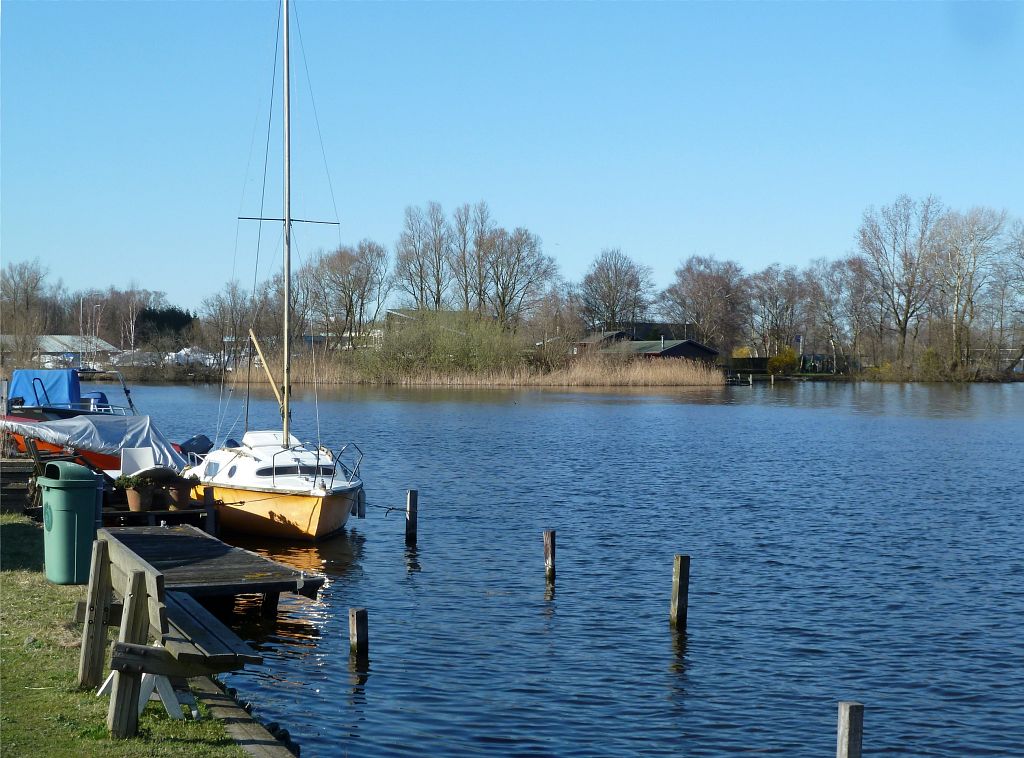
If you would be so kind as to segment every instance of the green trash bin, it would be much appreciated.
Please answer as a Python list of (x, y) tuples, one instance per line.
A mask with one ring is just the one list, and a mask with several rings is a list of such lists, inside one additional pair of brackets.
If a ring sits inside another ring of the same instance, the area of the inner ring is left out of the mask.
[(37, 477), (37, 484), (42, 490), (44, 533), (44, 558), (46, 579), (55, 584), (88, 584), (92, 544), (95, 539), (100, 478), (87, 468), (70, 462), (60, 461), (46, 464), (43, 476)]

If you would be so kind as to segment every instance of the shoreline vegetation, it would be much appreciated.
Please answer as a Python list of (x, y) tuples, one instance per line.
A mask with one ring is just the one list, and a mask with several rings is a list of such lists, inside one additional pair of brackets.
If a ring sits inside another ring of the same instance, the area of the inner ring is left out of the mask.
[(105, 727), (109, 699), (89, 690), (78, 690), (76, 679), (80, 652), (81, 628), (70, 621), (77, 601), (84, 599), (85, 587), (78, 585), (63, 586), (50, 583), (43, 574), (43, 530), (24, 515), (0, 514), (0, 630), (0, 656), (4, 665), (0, 677), (0, 736), (3, 756), (140, 756), (144, 755), (238, 757), (246, 755), (226, 733), (223, 724), (209, 717), (202, 705), (203, 719), (178, 721), (169, 718), (157, 702), (148, 704), (138, 738), (125, 741), (111, 740)]
[(898, 382), (1020, 382), (1024, 353), (1024, 220), (986, 206), (957, 210), (930, 196), (915, 199), (903, 194), (887, 205), (865, 208), (855, 233), (856, 250), (836, 259), (816, 258), (803, 267), (776, 263), (748, 272), (739, 262), (694, 254), (679, 261), (665, 288), (656, 285), (655, 271), (617, 247), (600, 250), (579, 281), (565, 280), (537, 234), (524, 227), (501, 227), (484, 200), (445, 211), (437, 202), (407, 207), (403, 226), (393, 249), (369, 239), (316, 252), (297, 270), (287, 303), (280, 273), (249, 284), (231, 279), (191, 310), (170, 303), (164, 292), (136, 286), (71, 291), (37, 259), (4, 264), (0, 297), (0, 367), (92, 365), (146, 368), (127, 370), (135, 381), (221, 381), (221, 372), (247, 373), (254, 338), (273, 368), (286, 341), (296, 356), (295, 384), (310, 381), (301, 361), (317, 362), (324, 383), (450, 386), (715, 386), (725, 381), (711, 376), (669, 377), (607, 366), (569, 367), (612, 340), (690, 339), (715, 351), (723, 372), (745, 375), (766, 370), (777, 377)]
[[(628, 362), (594, 357), (556, 368), (544, 369), (525, 364), (474, 370), (424, 366), (395, 371), (382, 371), (379, 366), (368, 365), (357, 360), (346, 360), (324, 364), (323, 360), (297, 359), (292, 366), (292, 384), (459, 387), (672, 387), (701, 387), (724, 386), (726, 382), (724, 372), (714, 365), (683, 359), (666, 359)], [(221, 382), (220, 370), (195, 367), (166, 366), (150, 368), (119, 367), (127, 382), (136, 384), (155, 383), (181, 384)], [(267, 379), (263, 369), (253, 366), (250, 379), (254, 386), (266, 385)], [(227, 374), (228, 383), (244, 383), (248, 368)], [(280, 369), (272, 360), (271, 365), (275, 380), (279, 380)]]
[[(721, 387), (727, 384), (725, 368), (704, 362), (675, 358), (647, 360), (625, 360), (613, 356), (593, 355), (559, 365), (541, 365), (529, 361), (478, 368), (423, 364), (418, 365), (386, 366), (373, 356), (366, 360), (367, 351), (313, 357), (310, 353), (299, 356), (292, 363), (292, 385), (345, 385), (422, 387), (566, 388)], [(923, 383), (1010, 383), (1024, 381), (1024, 375), (1003, 373), (953, 377), (944, 374), (905, 370), (887, 364), (855, 373), (803, 373), (789, 370), (774, 372), (775, 380), (842, 382)], [(253, 386), (264, 386), (269, 382), (263, 369), (255, 365), (224, 374), (217, 368), (166, 365), (151, 367), (118, 367), (130, 384), (219, 384), (223, 379), (229, 384), (245, 384), (247, 375)], [(280, 357), (267, 355), (275, 381), (280, 382)], [(773, 374), (754, 372), (754, 381), (768, 381)], [(737, 375), (745, 382), (750, 372), (741, 371)]]

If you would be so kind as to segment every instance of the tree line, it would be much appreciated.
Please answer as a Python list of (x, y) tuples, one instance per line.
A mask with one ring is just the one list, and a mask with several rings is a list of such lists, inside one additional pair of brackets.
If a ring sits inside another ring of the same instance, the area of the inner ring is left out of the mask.
[[(566, 281), (535, 231), (499, 225), (486, 202), (459, 205), (448, 214), (436, 201), (406, 209), (396, 242), (390, 248), (372, 239), (315, 254), (293, 273), (292, 319), (295, 342), (313, 335), (325, 351), (368, 346), (390, 309), (405, 309), (404, 313), (455, 311), (489, 322), (524, 345), (543, 345), (556, 354), (568, 356), (568, 344), (591, 330), (612, 330), (646, 320), (688, 325), (696, 339), (719, 350), (721, 356), (771, 358), (789, 350), (826, 357), (832, 372), (869, 367), (891, 378), (969, 378), (1006, 371), (1024, 359), (1024, 223), (1002, 211), (981, 207), (961, 210), (945, 207), (937, 198), (900, 196), (890, 204), (865, 209), (853, 237), (855, 249), (839, 258), (822, 257), (801, 268), (776, 264), (748, 273), (736, 262), (698, 254), (679, 261), (667, 288), (657, 288), (653, 270), (616, 247), (598, 251), (580, 281)], [(8, 352), (28, 349), (35, 335), (49, 333), (96, 334), (124, 350), (198, 345), (228, 364), (242, 359), (250, 328), (270, 349), (278, 345), (283, 301), (282, 276), (247, 287), (234, 280), (206, 298), (195, 314), (172, 306), (163, 293), (139, 288), (69, 291), (34, 260), (4, 265), (0, 306)]]

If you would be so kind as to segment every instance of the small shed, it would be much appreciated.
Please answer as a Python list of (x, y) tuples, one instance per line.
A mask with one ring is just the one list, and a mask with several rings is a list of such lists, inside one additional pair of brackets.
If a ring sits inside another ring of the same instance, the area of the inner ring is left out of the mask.
[(685, 358), (710, 362), (714, 362), (718, 355), (718, 351), (694, 340), (667, 340), (663, 339), (646, 341), (622, 341), (601, 350), (602, 354), (632, 355), (650, 359), (657, 358)]
[(588, 352), (601, 351), (620, 341), (626, 340), (628, 335), (624, 331), (618, 330), (613, 331), (608, 331), (594, 332), (576, 342), (573, 347), (573, 355), (583, 354)]

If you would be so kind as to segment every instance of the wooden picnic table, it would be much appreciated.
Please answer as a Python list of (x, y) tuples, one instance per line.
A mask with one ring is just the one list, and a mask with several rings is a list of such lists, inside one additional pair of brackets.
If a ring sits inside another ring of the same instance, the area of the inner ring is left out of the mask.
[(163, 574), (165, 586), (168, 590), (182, 591), (194, 596), (229, 596), (252, 593), (272, 594), (291, 591), (314, 599), (325, 580), (324, 576), (312, 575), (266, 558), (251, 551), (229, 545), (191, 525), (174, 526), (110, 527), (99, 530), (98, 539), (105, 533)]
[(78, 684), (82, 687), (96, 686), (102, 673), (108, 626), (114, 624), (115, 601), (119, 601), (119, 635), (110, 652), (111, 674), (99, 691), (111, 693), (107, 723), (112, 735), (121, 738), (137, 734), (138, 718), (155, 687), (171, 716), (181, 718), (179, 701), (169, 680), (173, 677), (192, 677), (239, 669), (248, 664), (262, 662), (262, 657), (194, 598), (230, 599), (239, 594), (262, 593), (264, 615), (276, 614), (279, 593), (289, 591), (314, 598), (325, 580), (228, 544), (191, 525), (173, 526), (113, 527), (98, 530), (93, 550), (86, 601), (79, 605), (83, 628)]

